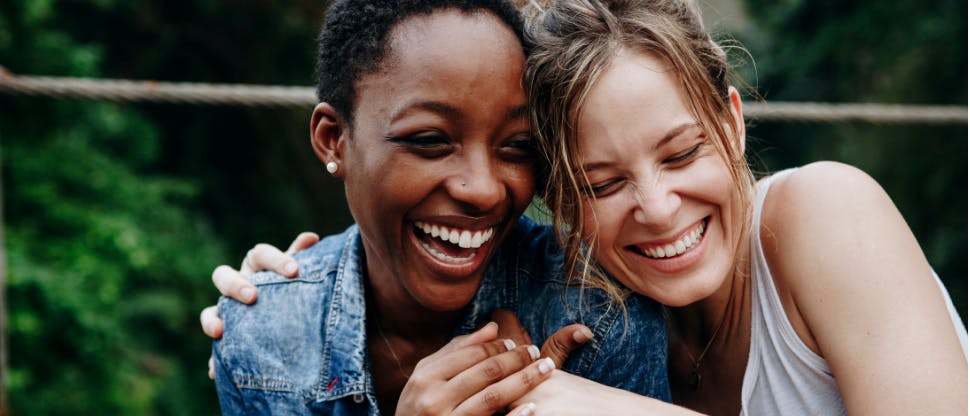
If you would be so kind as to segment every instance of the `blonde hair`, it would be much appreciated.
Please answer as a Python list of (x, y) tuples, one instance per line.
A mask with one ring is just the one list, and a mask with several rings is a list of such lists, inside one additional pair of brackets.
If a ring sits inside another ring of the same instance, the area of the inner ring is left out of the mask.
[[(615, 300), (621, 301), (629, 292), (612, 281), (592, 259), (594, 237), (584, 242), (583, 236), (593, 235), (582, 215), (583, 198), (588, 197), (585, 172), (575, 161), (579, 161), (576, 122), (591, 88), (621, 50), (654, 54), (670, 64), (690, 110), (728, 166), (745, 214), (737, 248), (746, 242), (749, 231), (751, 198), (754, 180), (740, 147), (741, 132), (731, 116), (728, 78), (729, 66), (725, 49), (710, 38), (694, 5), (681, 0), (561, 0), (542, 5), (533, 0), (528, 8), (527, 36), (532, 48), (528, 59), (525, 78), (531, 112), (530, 121), (545, 165), (540, 178), (542, 198), (549, 210), (565, 255), (566, 271), (571, 279), (579, 279), (583, 286), (603, 289)], [(744, 274), (742, 263), (736, 261), (735, 273)]]

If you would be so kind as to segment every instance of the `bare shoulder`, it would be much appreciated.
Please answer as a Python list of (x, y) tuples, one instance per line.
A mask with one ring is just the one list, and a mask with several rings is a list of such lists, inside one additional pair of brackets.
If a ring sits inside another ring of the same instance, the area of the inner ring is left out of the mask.
[(762, 219), (762, 227), (765, 243), (770, 243), (769, 251), (786, 254), (776, 257), (780, 265), (821, 267), (846, 261), (858, 256), (883, 257), (904, 246), (912, 253), (920, 250), (905, 221), (883, 188), (871, 177), (860, 169), (839, 162), (816, 162), (802, 167), (774, 181), (766, 199)]
[(889, 196), (873, 178), (858, 168), (838, 162), (816, 162), (802, 167), (774, 181), (765, 201), (762, 223), (763, 234), (777, 240), (776, 244), (786, 242), (802, 247), (809, 247), (816, 244), (835, 245), (862, 243), (871, 238), (872, 234), (856, 234), (866, 232), (883, 232), (887, 229), (872, 229), (888, 226), (895, 230), (908, 232), (908, 228)]
[(842, 213), (830, 219), (835, 221), (847, 215), (860, 214), (873, 209), (886, 208), (883, 204), (891, 202), (883, 189), (873, 178), (863, 171), (853, 166), (837, 162), (826, 162), (808, 164), (777, 180), (773, 183), (765, 209), (783, 207), (770, 219), (780, 221), (798, 220), (807, 215), (813, 216), (821, 210), (826, 211), (833, 210)]
[[(959, 406), (959, 397), (966, 389), (965, 361), (930, 266), (909, 227), (887, 194), (878, 183), (863, 171), (841, 163), (819, 161), (774, 180), (766, 198), (762, 216), (761, 237), (769, 267), (790, 320), (803, 341), (824, 358), (834, 373), (850, 413), (864, 409), (878, 413), (892, 413), (899, 409)], [(951, 381), (956, 388), (941, 389), (937, 381), (941, 377)], [(873, 378), (881, 381), (879, 385), (872, 384)]]

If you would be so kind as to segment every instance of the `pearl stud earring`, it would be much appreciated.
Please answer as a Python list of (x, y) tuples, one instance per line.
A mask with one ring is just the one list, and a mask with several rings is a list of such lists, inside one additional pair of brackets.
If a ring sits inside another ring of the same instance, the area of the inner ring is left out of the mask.
[(332, 175), (336, 173), (338, 169), (338, 166), (336, 162), (331, 161), (326, 164), (326, 170)]

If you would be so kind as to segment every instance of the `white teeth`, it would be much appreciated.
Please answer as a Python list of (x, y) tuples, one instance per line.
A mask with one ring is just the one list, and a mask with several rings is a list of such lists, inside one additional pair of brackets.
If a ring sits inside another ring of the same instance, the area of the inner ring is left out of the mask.
[[(434, 238), (457, 245), (461, 248), (479, 248), (491, 239), (494, 230), (491, 228), (475, 231), (471, 230), (451, 229), (444, 226), (434, 225), (422, 222), (415, 222), (415, 226), (426, 234)], [(446, 255), (436, 252), (432, 252), (437, 254)]]
[(678, 240), (675, 244), (676, 254), (681, 254), (685, 252), (686, 250), (686, 246), (683, 241)]
[(443, 261), (452, 263), (456, 264), (460, 264), (465, 263), (471, 260), (475, 256), (474, 252), (465, 257), (454, 257), (438, 251), (425, 242), (421, 242), (422, 246), (430, 253), (436, 258)]
[(687, 233), (680, 239), (672, 243), (660, 246), (646, 248), (642, 249), (642, 253), (648, 257), (653, 258), (667, 258), (682, 254), (690, 249), (702, 239), (706, 226), (706, 221), (702, 221), (695, 229)]

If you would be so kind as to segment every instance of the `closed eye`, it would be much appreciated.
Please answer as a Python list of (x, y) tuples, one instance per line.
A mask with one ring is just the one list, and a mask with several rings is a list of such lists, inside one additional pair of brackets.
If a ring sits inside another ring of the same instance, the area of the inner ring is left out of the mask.
[(616, 178), (605, 181), (591, 184), (583, 190), (588, 196), (603, 197), (607, 196), (617, 191), (621, 186), (624, 181), (622, 178)]
[(531, 161), (535, 159), (537, 155), (537, 149), (535, 140), (528, 136), (522, 136), (505, 142), (502, 146), (501, 151), (504, 156), (514, 161)]
[(451, 149), (451, 142), (448, 137), (436, 131), (392, 137), (387, 137), (387, 140), (408, 151), (427, 158), (436, 158), (447, 154)]
[(692, 159), (698, 152), (702, 144), (697, 144), (689, 149), (664, 160), (663, 162), (669, 164), (678, 164), (686, 162)]

